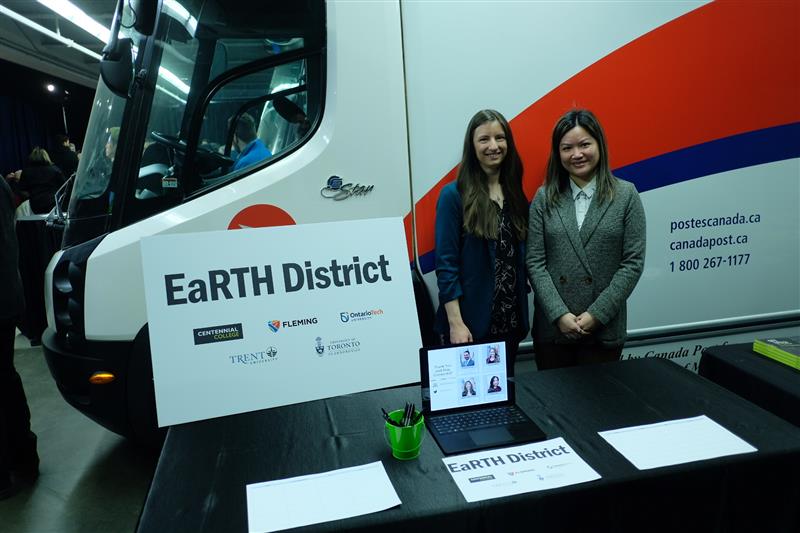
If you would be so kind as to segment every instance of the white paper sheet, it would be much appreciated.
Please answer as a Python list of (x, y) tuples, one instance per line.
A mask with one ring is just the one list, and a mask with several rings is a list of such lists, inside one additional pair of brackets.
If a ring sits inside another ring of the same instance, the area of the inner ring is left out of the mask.
[(248, 528), (251, 533), (270, 532), (367, 514), (387, 509), (402, 504), (389, 479), (381, 461), (374, 463), (316, 474), (247, 485)]
[(705, 415), (695, 417), (600, 432), (598, 433), (637, 468), (643, 470), (738, 454), (757, 452), (757, 449)]
[(442, 460), (467, 501), (473, 502), (528, 492), (543, 490), (591, 481), (601, 477), (568, 446), (562, 437), (546, 441), (501, 449), (486, 450), (463, 455), (446, 457)]

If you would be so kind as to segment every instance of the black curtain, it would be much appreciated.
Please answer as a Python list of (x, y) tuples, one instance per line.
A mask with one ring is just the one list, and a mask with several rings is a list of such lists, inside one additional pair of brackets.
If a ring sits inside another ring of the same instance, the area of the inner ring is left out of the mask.
[(14, 96), (0, 95), (0, 171), (4, 176), (10, 172), (23, 168), (25, 161), (34, 147), (39, 146), (50, 150), (53, 136), (57, 133), (63, 132), (63, 121), (60, 105), (39, 103), (35, 104), (26, 102)]
[[(9, 172), (21, 169), (33, 148), (39, 146), (49, 151), (54, 148), (54, 135), (65, 133), (64, 117), (66, 117), (70, 140), (75, 143), (79, 151), (83, 142), (94, 96), (94, 90), (11, 62), (0, 60), (0, 129), (0, 172), (4, 176)], [(53, 92), (46, 89), (48, 84), (53, 84)]]

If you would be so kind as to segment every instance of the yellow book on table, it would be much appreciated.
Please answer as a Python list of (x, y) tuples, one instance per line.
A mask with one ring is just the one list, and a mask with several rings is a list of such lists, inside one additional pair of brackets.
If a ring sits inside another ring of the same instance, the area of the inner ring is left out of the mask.
[(794, 336), (792, 337), (762, 339), (756, 339), (753, 344), (753, 351), (796, 369), (800, 370), (800, 336)]

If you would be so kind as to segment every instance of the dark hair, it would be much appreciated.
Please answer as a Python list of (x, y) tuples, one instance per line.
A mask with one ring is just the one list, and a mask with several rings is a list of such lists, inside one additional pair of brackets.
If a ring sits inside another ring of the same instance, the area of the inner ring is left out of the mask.
[(495, 110), (485, 109), (475, 114), (469, 122), (464, 139), (462, 159), (458, 169), (457, 184), (463, 206), (463, 224), (465, 231), (479, 237), (493, 239), (498, 237), (498, 222), (488, 189), (488, 177), (480, 165), (474, 148), (473, 137), (475, 130), (480, 126), (487, 123), (497, 121), (503, 129), (506, 136), (507, 152), (501, 164), (499, 178), (505, 199), (508, 204), (514, 235), (520, 240), (525, 240), (527, 234), (528, 214), (528, 203), (522, 188), (523, 165), (515, 146), (510, 126), (502, 114)]
[(252, 116), (247, 113), (243, 113), (238, 119), (235, 132), (238, 138), (242, 141), (248, 143), (254, 140), (257, 135), (255, 121)]
[(57, 134), (54, 136), (56, 144), (59, 146), (63, 145), (69, 142), (69, 138), (67, 135), (61, 134)]
[(598, 201), (603, 202), (612, 199), (616, 179), (611, 173), (609, 166), (608, 148), (604, 132), (598, 120), (591, 111), (583, 109), (573, 109), (565, 114), (557, 121), (552, 134), (551, 151), (547, 167), (545, 182), (546, 190), (547, 208), (549, 209), (558, 205), (558, 198), (561, 192), (569, 189), (569, 174), (562, 164), (560, 156), (560, 144), (563, 137), (572, 129), (579, 126), (592, 136), (598, 142), (599, 157), (595, 172)]

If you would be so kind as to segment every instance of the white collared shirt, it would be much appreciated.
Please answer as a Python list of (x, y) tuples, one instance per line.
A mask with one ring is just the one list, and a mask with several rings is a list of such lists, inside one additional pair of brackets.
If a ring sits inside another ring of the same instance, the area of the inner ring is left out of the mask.
[(570, 185), (573, 199), (575, 204), (576, 216), (579, 231), (580, 230), (591, 203), (592, 198), (596, 190), (596, 179), (594, 178), (583, 188), (581, 188), (570, 179)]

